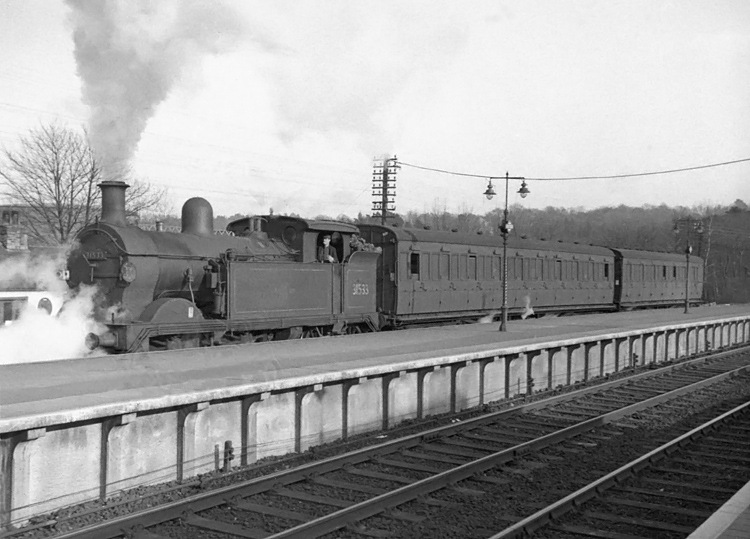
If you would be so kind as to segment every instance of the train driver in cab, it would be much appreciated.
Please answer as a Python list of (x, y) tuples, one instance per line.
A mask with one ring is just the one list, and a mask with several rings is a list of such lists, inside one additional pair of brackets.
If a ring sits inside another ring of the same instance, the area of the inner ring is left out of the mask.
[(339, 262), (337, 253), (335, 248), (331, 244), (331, 235), (326, 233), (323, 237), (323, 245), (318, 249), (318, 253), (317, 260), (324, 263), (337, 263)]

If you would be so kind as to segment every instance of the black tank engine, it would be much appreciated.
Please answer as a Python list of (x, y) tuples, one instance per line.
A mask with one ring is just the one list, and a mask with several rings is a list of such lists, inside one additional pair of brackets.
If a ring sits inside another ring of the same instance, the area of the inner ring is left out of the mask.
[[(376, 252), (351, 252), (349, 243), (358, 228), (344, 223), (306, 220), (288, 217), (250, 218), (231, 223), (227, 235), (214, 235), (211, 204), (201, 198), (191, 198), (182, 207), (182, 232), (147, 231), (125, 223), (125, 182), (102, 182), (102, 216), (98, 223), (85, 227), (78, 235), (79, 245), (68, 260), (69, 286), (96, 285), (99, 291), (97, 319), (106, 325), (106, 330), (89, 336), (89, 346), (124, 352), (286, 338), (329, 333), (357, 332), (377, 326), (374, 273)], [(342, 264), (315, 263), (316, 252), (324, 234), (334, 235)]]

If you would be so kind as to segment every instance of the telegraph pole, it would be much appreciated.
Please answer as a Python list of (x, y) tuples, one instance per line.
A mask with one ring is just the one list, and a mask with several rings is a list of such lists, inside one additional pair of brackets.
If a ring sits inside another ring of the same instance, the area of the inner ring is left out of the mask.
[(395, 184), (397, 171), (400, 167), (397, 162), (397, 158), (394, 154), (392, 158), (385, 156), (379, 159), (375, 158), (373, 166), (373, 196), (376, 200), (373, 203), (372, 211), (375, 216), (379, 211), (381, 218), (381, 225), (385, 225), (387, 217), (395, 212)]

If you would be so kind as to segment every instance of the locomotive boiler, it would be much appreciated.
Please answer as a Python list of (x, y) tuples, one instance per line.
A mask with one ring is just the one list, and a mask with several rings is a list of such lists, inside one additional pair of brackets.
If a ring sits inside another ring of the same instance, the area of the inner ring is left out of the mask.
[(356, 227), (341, 223), (309, 221), (282, 217), (266, 219), (265, 223), (236, 222), (228, 235), (214, 235), (213, 212), (209, 203), (201, 198), (191, 198), (182, 207), (182, 232), (147, 231), (127, 224), (125, 210), (125, 182), (104, 181), (100, 185), (102, 192), (102, 216), (97, 223), (84, 228), (77, 236), (79, 245), (68, 260), (69, 286), (93, 285), (97, 287), (97, 318), (107, 329), (88, 336), (89, 348), (101, 347), (113, 351), (142, 351), (210, 345), (225, 342), (247, 342), (351, 331), (376, 322), (374, 299), (374, 264), (371, 253), (340, 253), (348, 259), (345, 264), (315, 264), (316, 246), (323, 234), (335, 234), (342, 245), (356, 232)]

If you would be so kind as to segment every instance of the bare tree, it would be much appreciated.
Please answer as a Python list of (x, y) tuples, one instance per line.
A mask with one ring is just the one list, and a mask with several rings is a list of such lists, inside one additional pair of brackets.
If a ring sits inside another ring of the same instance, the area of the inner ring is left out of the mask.
[(158, 209), (164, 199), (164, 192), (155, 190), (145, 182), (127, 178), (129, 170), (121, 170), (116, 177), (104, 177), (101, 163), (90, 146), (85, 134), (58, 124), (51, 124), (32, 129), (27, 136), (21, 137), (18, 150), (4, 149), (3, 154), (4, 162), (0, 168), (0, 179), (5, 180), (4, 193), (11, 202), (23, 207), (29, 232), (37, 241), (47, 244), (64, 244), (82, 227), (93, 222), (98, 215), (100, 195), (97, 184), (105, 179), (123, 179), (132, 185), (126, 202), (129, 214)]

